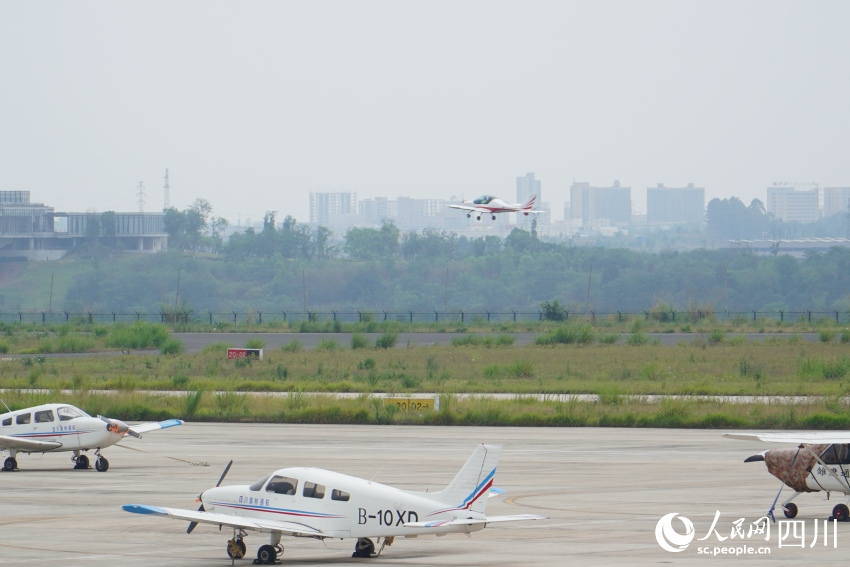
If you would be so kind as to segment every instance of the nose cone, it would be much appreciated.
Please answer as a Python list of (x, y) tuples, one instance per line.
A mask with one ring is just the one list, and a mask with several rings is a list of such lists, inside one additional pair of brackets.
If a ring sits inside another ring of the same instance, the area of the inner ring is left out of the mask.
[[(797, 447), (791, 448), (772, 449), (765, 452), (763, 458), (770, 474), (781, 480), (785, 481), (786, 485), (798, 492), (811, 492), (807, 485), (806, 480), (815, 461), (814, 455), (804, 449), (798, 451)], [(824, 450), (825, 445), (811, 445), (809, 447), (813, 453), (818, 454)]]
[(99, 416), (102, 421), (106, 422), (106, 429), (111, 432), (122, 436), (126, 435), (130, 428), (129, 425), (122, 421), (117, 419), (108, 418), (101, 416)]

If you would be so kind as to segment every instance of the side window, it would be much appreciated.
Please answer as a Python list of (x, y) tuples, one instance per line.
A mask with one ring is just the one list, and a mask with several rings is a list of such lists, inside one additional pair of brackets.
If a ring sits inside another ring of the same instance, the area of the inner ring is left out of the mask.
[(292, 478), (279, 476), (274, 476), (266, 487), (266, 492), (273, 492), (277, 494), (294, 495), (297, 487), (298, 481)]
[(53, 412), (50, 410), (46, 410), (44, 411), (39, 411), (35, 413), (35, 423), (48, 423), (54, 421)]
[(341, 501), (349, 501), (350, 497), (349, 493), (337, 489), (333, 489), (331, 496), (332, 500)]
[(12, 424), (12, 418), (10, 417), (3, 420), (2, 423), (3, 426), (11, 426)]
[(305, 497), (321, 499), (324, 497), (325, 491), (325, 487), (311, 482), (305, 482), (303, 492), (303, 496)]
[(31, 414), (27, 413), (28, 414), (21, 414), (16, 417), (16, 423), (20, 425), (23, 424), (29, 424), (31, 421)]

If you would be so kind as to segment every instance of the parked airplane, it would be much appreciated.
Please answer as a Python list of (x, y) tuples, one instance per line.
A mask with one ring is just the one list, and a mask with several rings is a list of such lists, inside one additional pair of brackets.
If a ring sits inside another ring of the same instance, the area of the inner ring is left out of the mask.
[(270, 533), (270, 543), (259, 548), (255, 564), (274, 564), (283, 551), (280, 542), (282, 535), (320, 539), (356, 538), (354, 557), (372, 557), (375, 551), (374, 537), (381, 545), (378, 555), (399, 536), (439, 535), (477, 532), (493, 522), (546, 519), (535, 515), (485, 516), (487, 496), (491, 490), (500, 452), (500, 446), (479, 445), (460, 471), (445, 489), (434, 493), (408, 491), (322, 469), (301, 467), (281, 469), (250, 485), (219, 487), (232, 462), (227, 467), (215, 487), (202, 492), (199, 497), (201, 505), (198, 511), (136, 504), (122, 506), (127, 512), (160, 516), (189, 521), (188, 534), (199, 522), (232, 528), (233, 536), (227, 543), (227, 554), (232, 558), (243, 558), (246, 552), (244, 539), (250, 531)]
[(490, 214), (494, 221), (497, 213), (508, 213), (512, 212), (521, 213), (527, 216), (532, 213), (542, 213), (542, 210), (532, 210), (537, 195), (531, 195), (525, 203), (521, 204), (509, 204), (496, 197), (489, 195), (484, 195), (473, 200), (463, 200), (461, 205), (447, 205), (451, 208), (459, 209), (468, 211), (467, 218), (471, 217), (474, 212), (477, 220), (481, 221), (481, 214)]
[(810, 433), (746, 433), (724, 434), (725, 437), (742, 440), (755, 440), (776, 443), (793, 443), (799, 445), (794, 448), (781, 448), (771, 449), (747, 458), (744, 462), (753, 462), (764, 461), (770, 474), (784, 482), (768, 513), (771, 518), (784, 485), (795, 491), (793, 495), (782, 502), (781, 507), (786, 518), (795, 518), (799, 509), (792, 501), (802, 493), (825, 491), (828, 497), (833, 493), (843, 494), (847, 498), (845, 502), (835, 505), (832, 511), (832, 519), (846, 521), (850, 516), (850, 478), (850, 432), (812, 432)]
[(12, 471), (18, 468), (16, 457), (18, 453), (39, 453), (73, 451), (74, 469), (89, 469), (89, 458), (84, 452), (94, 449), (97, 456), (95, 467), (97, 471), (106, 472), (110, 463), (100, 454), (100, 450), (115, 444), (128, 435), (140, 438), (143, 433), (179, 425), (184, 422), (176, 419), (130, 426), (119, 420), (99, 416), (95, 418), (73, 405), (53, 403), (12, 411), (0, 415), (0, 451), (11, 453), (2, 466), (4, 471)]

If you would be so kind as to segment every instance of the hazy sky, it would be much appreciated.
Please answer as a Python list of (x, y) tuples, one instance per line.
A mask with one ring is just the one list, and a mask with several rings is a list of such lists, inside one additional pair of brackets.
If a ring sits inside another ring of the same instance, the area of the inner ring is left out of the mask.
[(198, 196), (209, 200), (217, 217), (260, 220), (267, 209), (307, 222), (310, 191), (356, 191), (359, 198), (406, 195), (423, 198), (473, 197), (486, 192), (514, 200), (516, 177), (535, 171), (558, 219), (573, 179), (606, 186), (616, 179), (633, 188), (634, 209), (645, 212), (645, 188), (656, 184), (705, 186), (707, 197), (762, 198), (771, 181), (814, 181), (826, 186), (850, 184), (850, 1), (436, 1), (253, 1), (39, 2), (0, 0), (0, 190), (31, 190), (32, 199), (65, 211), (137, 211), (137, 184), (146, 182), (148, 211), (162, 210), (164, 170), (170, 168), (171, 205), (183, 210)]

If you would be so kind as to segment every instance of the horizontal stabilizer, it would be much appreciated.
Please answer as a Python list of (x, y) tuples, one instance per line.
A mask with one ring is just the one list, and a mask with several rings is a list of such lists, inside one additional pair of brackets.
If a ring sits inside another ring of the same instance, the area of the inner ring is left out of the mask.
[(458, 519), (441, 521), (423, 522), (415, 522), (405, 523), (403, 527), (410, 528), (435, 528), (449, 526), (472, 525), (487, 524), (499, 522), (518, 521), (541, 520), (549, 519), (545, 516), (526, 514), (520, 515), (494, 516), (478, 519)]

